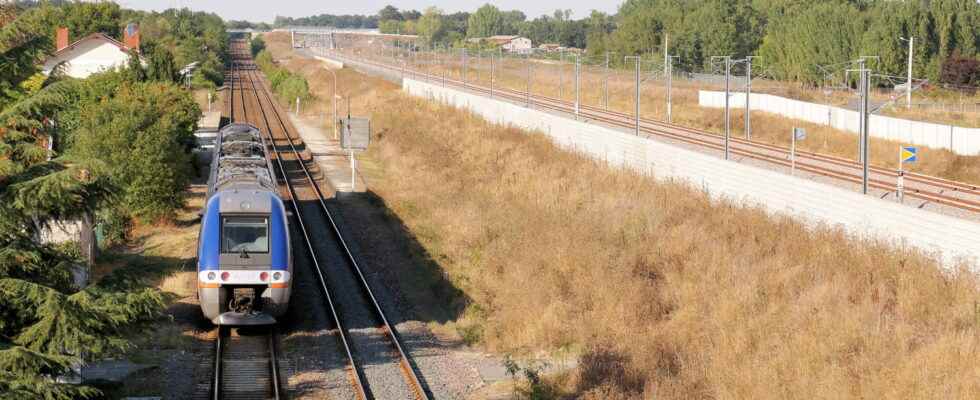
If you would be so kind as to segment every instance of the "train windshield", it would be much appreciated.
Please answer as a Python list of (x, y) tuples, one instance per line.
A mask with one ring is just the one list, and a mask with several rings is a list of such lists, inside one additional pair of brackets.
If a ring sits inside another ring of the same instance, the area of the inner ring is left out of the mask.
[(268, 228), (268, 219), (264, 217), (224, 217), (222, 221), (222, 253), (268, 253), (269, 249)]

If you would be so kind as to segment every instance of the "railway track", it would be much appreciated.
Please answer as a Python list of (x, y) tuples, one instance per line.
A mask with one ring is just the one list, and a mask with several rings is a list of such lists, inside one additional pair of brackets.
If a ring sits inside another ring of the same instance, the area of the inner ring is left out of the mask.
[(214, 368), (211, 395), (211, 400), (278, 400), (284, 398), (279, 371), (275, 332), (265, 328), (247, 330), (240, 328), (219, 327), (215, 343)]
[[(430, 399), (431, 395), (417, 372), (395, 328), (389, 321), (357, 262), (326, 203), (326, 196), (306, 163), (310, 160), (304, 156), (302, 141), (271, 95), (269, 89), (257, 70), (243, 41), (233, 41), (230, 81), (232, 85), (231, 117), (233, 121), (242, 121), (251, 123), (267, 134), (280, 181), (285, 190), (284, 197), (292, 205), (303, 246), (310, 256), (312, 270), (337, 330), (339, 346), (347, 359), (347, 370), (354, 397), (358, 399), (401, 398)], [(369, 335), (352, 335), (350, 327), (357, 325), (358, 317), (367, 317), (371, 320), (371, 330), (382, 337), (388, 348), (381, 348), (370, 341)], [(326, 263), (323, 233), (330, 235), (341, 263)], [(358, 296), (341, 296), (337, 293), (355, 285)], [(402, 383), (398, 385), (390, 380), (392, 374), (400, 374)], [(365, 368), (363, 360), (371, 360), (370, 368)], [(314, 229), (328, 230), (315, 233)]]
[[(517, 103), (565, 114), (570, 114), (580, 118), (623, 128), (636, 129), (636, 120), (633, 115), (592, 105), (580, 104), (577, 116), (574, 102), (538, 94), (529, 95), (525, 92), (498, 86), (491, 88), (472, 82), (465, 82), (411, 68), (400, 67), (366, 58), (331, 52), (334, 56), (400, 72), (406, 75), (503, 99)], [(980, 186), (911, 172), (905, 172), (904, 177), (904, 193), (907, 198), (920, 200), (919, 209), (933, 203), (973, 213), (980, 213)], [(795, 166), (800, 171), (858, 185), (862, 182), (862, 165), (852, 160), (836, 156), (797, 150)], [(640, 132), (700, 147), (724, 152), (724, 137), (714, 133), (653, 120), (640, 118)], [(729, 141), (729, 151), (735, 156), (749, 158), (788, 169), (791, 165), (790, 149), (777, 145), (732, 137)], [(869, 188), (881, 190), (888, 196), (896, 191), (898, 171), (876, 166), (869, 166)]]

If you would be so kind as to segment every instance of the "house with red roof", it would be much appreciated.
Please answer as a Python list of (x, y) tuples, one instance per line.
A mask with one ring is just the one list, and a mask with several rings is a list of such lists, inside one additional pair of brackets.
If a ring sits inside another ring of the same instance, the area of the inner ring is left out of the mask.
[(88, 35), (73, 42), (69, 42), (69, 33), (67, 28), (58, 28), (56, 36), (56, 52), (44, 62), (43, 71), (47, 75), (58, 65), (64, 63), (65, 72), (70, 76), (78, 78), (85, 78), (94, 73), (100, 72), (126, 65), (131, 48), (139, 52), (139, 31), (135, 24), (131, 24), (124, 30), (124, 40), (121, 42), (109, 36), (99, 32)]

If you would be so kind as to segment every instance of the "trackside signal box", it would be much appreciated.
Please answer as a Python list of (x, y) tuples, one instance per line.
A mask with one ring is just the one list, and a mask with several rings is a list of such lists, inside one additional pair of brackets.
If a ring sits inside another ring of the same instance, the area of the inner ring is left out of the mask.
[(370, 119), (361, 117), (348, 117), (340, 120), (341, 128), (341, 148), (345, 150), (356, 151), (363, 151), (367, 149), (370, 142)]

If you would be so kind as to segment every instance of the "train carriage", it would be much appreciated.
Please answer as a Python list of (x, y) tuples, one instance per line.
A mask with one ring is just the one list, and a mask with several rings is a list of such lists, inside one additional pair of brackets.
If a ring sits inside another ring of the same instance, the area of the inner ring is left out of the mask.
[(266, 144), (259, 130), (250, 124), (232, 123), (219, 130), (214, 147), (208, 185), (208, 197), (203, 211), (198, 253), (198, 294), (204, 315), (216, 325), (273, 325), (278, 317), (284, 314), (289, 304), (293, 269), (287, 215), (283, 201), (278, 195), (276, 180), (270, 161), (266, 154)]

